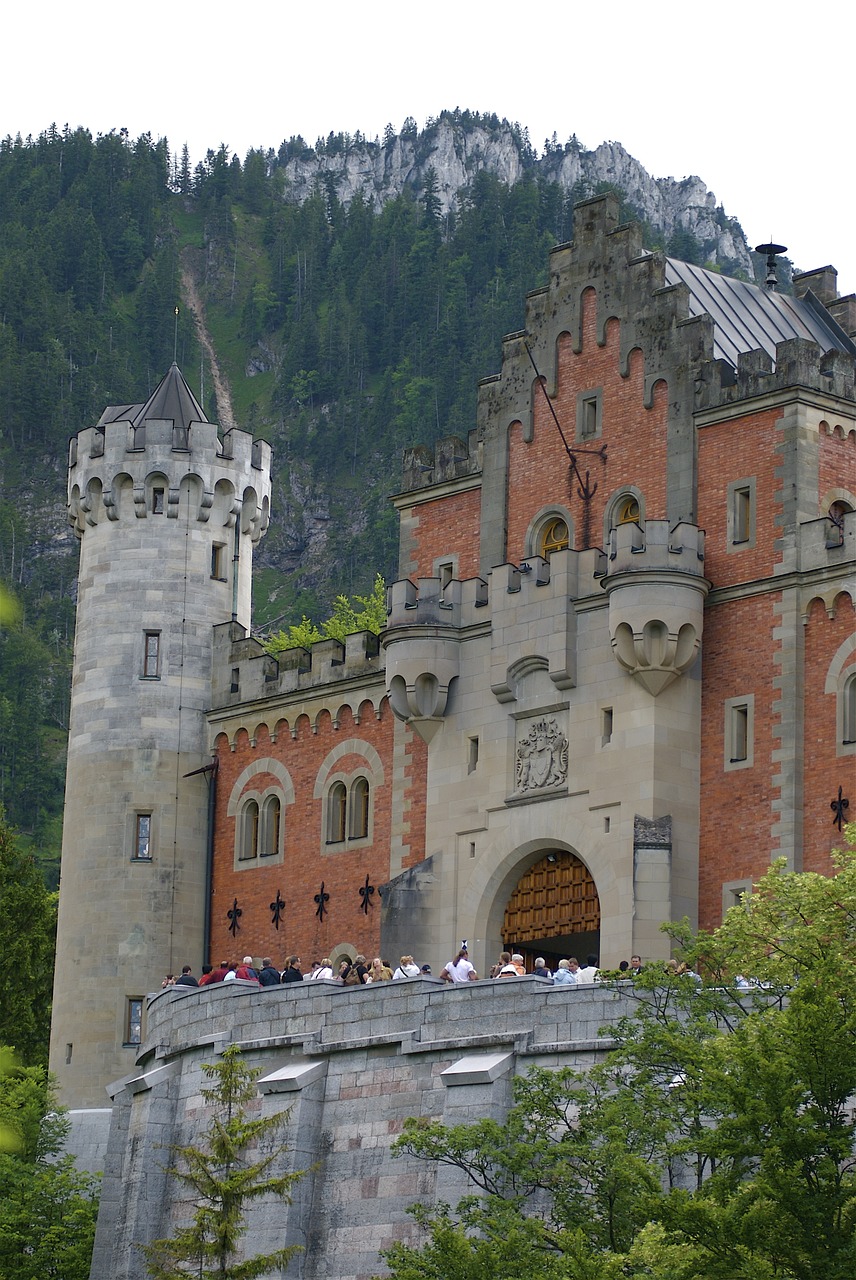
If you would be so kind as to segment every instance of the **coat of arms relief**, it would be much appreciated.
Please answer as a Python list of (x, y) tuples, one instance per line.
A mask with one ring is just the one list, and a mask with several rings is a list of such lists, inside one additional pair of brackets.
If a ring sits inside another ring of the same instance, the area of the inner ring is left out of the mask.
[(554, 717), (540, 719), (532, 723), (526, 736), (519, 739), (516, 754), (516, 788), (518, 792), (523, 792), (558, 786), (566, 783), (568, 770), (568, 741)]

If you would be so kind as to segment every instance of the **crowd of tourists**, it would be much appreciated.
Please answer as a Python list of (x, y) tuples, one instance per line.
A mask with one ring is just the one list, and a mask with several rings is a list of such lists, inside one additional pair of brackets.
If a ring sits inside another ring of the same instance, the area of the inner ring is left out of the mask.
[[(394, 970), (389, 961), (376, 957), (370, 961), (361, 953), (352, 958), (345, 958), (334, 968), (329, 958), (313, 961), (310, 968), (303, 972), (299, 955), (290, 955), (281, 971), (267, 956), (257, 968), (251, 956), (245, 956), (240, 964), (223, 961), (217, 966), (203, 964), (201, 977), (195, 978), (190, 965), (184, 965), (180, 976), (166, 975), (161, 987), (178, 986), (199, 987), (238, 980), (254, 982), (263, 987), (315, 980), (333, 981), (341, 985), (351, 986), (433, 975), (430, 964), (418, 964), (412, 955), (402, 955)], [(543, 957), (536, 957), (530, 973), (557, 985), (586, 984), (599, 981), (598, 955), (589, 954), (584, 966), (574, 957), (560, 959), (552, 971)], [(448, 983), (459, 984), (478, 980), (479, 976), (469, 958), (468, 944), (464, 941), (457, 953), (443, 968), (438, 977)], [(528, 975), (523, 953), (503, 951), (487, 976), (498, 980)], [(630, 978), (642, 971), (642, 960), (637, 954), (620, 963), (619, 971)]]

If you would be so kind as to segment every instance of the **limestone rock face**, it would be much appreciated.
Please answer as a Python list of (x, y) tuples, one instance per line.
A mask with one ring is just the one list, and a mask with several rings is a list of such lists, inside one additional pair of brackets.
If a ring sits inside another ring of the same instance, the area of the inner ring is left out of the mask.
[(286, 161), (284, 197), (301, 204), (318, 186), (332, 184), (338, 198), (346, 206), (359, 192), (375, 210), (408, 189), (421, 193), (430, 168), (436, 173), (438, 198), (444, 215), (456, 207), (459, 195), (482, 170), (512, 185), (527, 174), (539, 174), (581, 199), (596, 192), (599, 184), (608, 183), (621, 188), (640, 216), (662, 231), (666, 238), (683, 229), (702, 241), (708, 261), (753, 276), (749, 247), (738, 223), (727, 217), (699, 176), (655, 178), (617, 142), (606, 141), (589, 151), (571, 141), (565, 147), (554, 145), (537, 157), (517, 129), (503, 121), (498, 127), (474, 123), (458, 123), (445, 116), (422, 131), (392, 136), (384, 144), (358, 137), (337, 148), (316, 151), (308, 149)]

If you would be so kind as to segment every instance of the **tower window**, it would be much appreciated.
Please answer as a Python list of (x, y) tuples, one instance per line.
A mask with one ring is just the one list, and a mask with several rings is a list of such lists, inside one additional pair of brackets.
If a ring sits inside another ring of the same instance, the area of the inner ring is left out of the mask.
[(626, 496), (619, 503), (616, 514), (616, 520), (618, 524), (624, 524), (638, 522), (640, 518), (640, 506), (638, 500), (633, 496)]
[(211, 577), (217, 580), (226, 581), (226, 548), (224, 544), (216, 543), (212, 545), (211, 556)]
[(151, 631), (145, 631), (144, 639), (143, 678), (151, 679), (159, 678), (160, 644), (161, 632)]
[(135, 996), (127, 998), (125, 1024), (125, 1044), (129, 1046), (139, 1046), (142, 1042), (142, 1030), (143, 998)]
[(613, 707), (602, 708), (601, 715), (601, 726), (602, 730), (601, 739), (601, 746), (607, 746), (612, 740), (614, 719)]
[(165, 489), (161, 487), (157, 487), (152, 489), (152, 510), (153, 514), (163, 514), (165, 510)]
[(138, 813), (135, 817), (134, 852), (133, 856), (134, 860), (150, 861), (152, 857), (152, 813)]
[(479, 740), (478, 736), (473, 736), (468, 739), (468, 749), (467, 770), (468, 774), (473, 773), (477, 768), (479, 756)]

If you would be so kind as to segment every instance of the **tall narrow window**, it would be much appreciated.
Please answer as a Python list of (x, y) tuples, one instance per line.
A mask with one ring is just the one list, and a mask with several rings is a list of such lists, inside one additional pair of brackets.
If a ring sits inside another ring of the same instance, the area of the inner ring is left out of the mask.
[(139, 1046), (142, 1042), (142, 1030), (143, 998), (134, 996), (127, 998), (125, 1026), (125, 1044), (131, 1046)]
[(752, 477), (731, 483), (728, 488), (727, 537), (727, 547), (732, 550), (750, 549), (754, 547), (755, 539), (755, 482)]
[(467, 770), (468, 774), (473, 773), (476, 769), (478, 765), (479, 753), (479, 740), (478, 736), (473, 736), (468, 739), (468, 749)]
[(160, 648), (160, 632), (152, 631), (145, 631), (144, 636), (143, 678), (159, 678)]
[(152, 510), (153, 514), (163, 514), (165, 510), (165, 489), (161, 487), (155, 487), (152, 491)]
[(328, 794), (327, 809), (327, 843), (332, 844), (345, 842), (346, 824), (347, 790), (344, 783), (339, 781), (333, 784)]
[(843, 712), (842, 723), (843, 733), (842, 740), (843, 744), (848, 745), (856, 743), (856, 671), (845, 680), (843, 692)]
[(454, 567), (451, 562), (441, 563), (438, 567), (438, 574), (440, 581), (440, 591), (442, 595), (453, 579), (454, 573)]
[(601, 746), (607, 746), (612, 740), (614, 718), (613, 707), (602, 708), (601, 715), (602, 734), (601, 737)]
[(137, 813), (135, 819), (134, 860), (151, 860), (152, 855), (151, 832), (152, 817), (151, 813)]
[(602, 390), (590, 390), (578, 393), (576, 411), (576, 433), (578, 438), (584, 440), (593, 438), (601, 434), (602, 426)]
[(727, 700), (725, 704), (725, 755), (724, 762), (726, 770), (746, 768), (753, 766), (754, 748), (754, 699), (753, 694)]
[(369, 814), (369, 784), (365, 777), (360, 776), (355, 779), (351, 787), (349, 810), (349, 839), (364, 839), (368, 836)]
[(751, 506), (749, 488), (737, 488), (733, 492), (734, 515), (733, 542), (739, 543), (748, 541), (750, 530), (750, 514)]
[(240, 860), (256, 859), (258, 852), (259, 828), (259, 804), (254, 800), (248, 800), (240, 814), (241, 828), (241, 839), (239, 856)]
[(211, 562), (211, 577), (217, 580), (226, 581), (226, 548), (224, 544), (216, 543), (212, 545)]
[(264, 802), (262, 814), (262, 828), (260, 852), (261, 856), (266, 857), (274, 856), (279, 852), (280, 838), (281, 806), (278, 796), (270, 796)]

